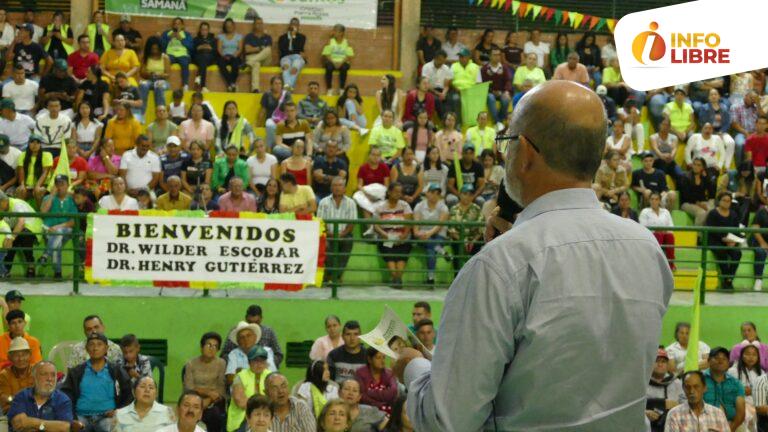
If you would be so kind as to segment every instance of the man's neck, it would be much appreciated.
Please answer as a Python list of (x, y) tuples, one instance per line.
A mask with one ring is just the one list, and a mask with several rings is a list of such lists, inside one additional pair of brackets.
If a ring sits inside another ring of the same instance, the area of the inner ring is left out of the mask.
[(726, 376), (724, 372), (716, 372), (710, 369), (710, 375), (712, 379), (716, 382), (723, 382), (726, 378)]
[(341, 203), (343, 199), (344, 195), (335, 195), (335, 194), (331, 197), (333, 197), (333, 199), (337, 204), (341, 204)]
[(49, 399), (50, 396), (46, 396), (40, 395), (36, 392), (34, 392), (34, 398), (37, 405), (41, 406), (45, 404)]
[(664, 378), (667, 375), (663, 373), (660, 374), (656, 372), (653, 372), (652, 375), (652, 379), (657, 382), (661, 382)]
[(502, 64), (499, 62), (495, 63), (491, 62), (489, 64), (491, 68), (497, 68)]
[(651, 174), (655, 172), (655, 170), (652, 166), (651, 168), (644, 168), (643, 171), (648, 174)]
[(352, 350), (347, 346), (345, 344), (345, 351), (349, 352), (347, 353), (355, 354), (359, 353), (361, 351), (361, 347), (359, 345)]
[(18, 368), (14, 366), (12, 366), (12, 370), (17, 376), (21, 376), (25, 375), (29, 372), (30, 368), (28, 365), (26, 368)]
[(97, 371), (102, 369), (106, 364), (106, 360), (105, 358), (101, 358), (96, 360), (92, 359), (90, 360), (92, 369), (97, 370)]
[(290, 413), (290, 400), (289, 400), (284, 404), (275, 406), (275, 411), (278, 416), (283, 418), (287, 417)]
[(243, 194), (242, 193), (235, 195), (234, 193), (230, 192), (230, 199), (233, 201), (238, 201), (242, 200), (243, 196)]
[(196, 428), (196, 424), (194, 424), (188, 425), (184, 424), (180, 421), (177, 426), (179, 431), (180, 432), (194, 432)]
[(697, 416), (703, 413), (705, 405), (704, 404), (703, 400), (695, 404), (689, 404), (691, 411), (693, 411)]

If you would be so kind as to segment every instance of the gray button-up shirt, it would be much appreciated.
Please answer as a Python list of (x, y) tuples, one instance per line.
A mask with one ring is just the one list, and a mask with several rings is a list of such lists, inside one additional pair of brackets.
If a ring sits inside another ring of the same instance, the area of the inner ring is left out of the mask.
[(652, 233), (635, 222), (616, 217), (602, 209), (592, 189), (568, 189), (548, 193), (530, 204), (521, 214), (511, 230), (489, 244), (463, 268), (446, 297), (440, 325), (440, 341), (432, 363), (420, 358), (407, 365), (405, 377), (409, 386), (408, 413), (416, 431), (470, 432), (482, 429), (505, 431), (645, 431), (645, 392), (654, 362), (663, 318), (673, 287), (673, 279), (666, 259)]

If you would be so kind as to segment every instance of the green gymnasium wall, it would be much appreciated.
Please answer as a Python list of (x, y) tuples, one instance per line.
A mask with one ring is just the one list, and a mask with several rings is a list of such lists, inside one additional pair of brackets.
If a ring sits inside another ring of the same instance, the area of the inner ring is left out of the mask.
[[(187, 360), (199, 354), (199, 338), (206, 331), (218, 331), (224, 338), (231, 327), (242, 318), (248, 305), (256, 303), (264, 307), (264, 323), (274, 328), (284, 349), (286, 341), (300, 341), (313, 339), (324, 334), (323, 319), (329, 314), (338, 314), (342, 320), (357, 319), (366, 332), (378, 322), (384, 303), (393, 308), (406, 322), (410, 321), (411, 301), (372, 301), (197, 298), (142, 297), (128, 298), (124, 297), (34, 296), (34, 292), (24, 291), (28, 299), (22, 308), (32, 317), (30, 333), (41, 340), (45, 356), (58, 341), (82, 339), (82, 317), (92, 313), (99, 313), (104, 319), (109, 337), (115, 338), (131, 332), (142, 338), (163, 338), (168, 340), (169, 354), (169, 365), (166, 370), (165, 399), (169, 403), (177, 399), (181, 389), (180, 369)], [(745, 320), (753, 320), (768, 338), (768, 315), (762, 307), (716, 307), (704, 306), (702, 313), (702, 339), (712, 346), (719, 345), (730, 347), (739, 340), (739, 323)], [(690, 307), (672, 307), (665, 320), (662, 340), (665, 345), (671, 342), (673, 325), (680, 320), (689, 320)], [(304, 371), (297, 369), (284, 370), (291, 383), (303, 378)], [(433, 304), (433, 317), (439, 317), (442, 304)]]

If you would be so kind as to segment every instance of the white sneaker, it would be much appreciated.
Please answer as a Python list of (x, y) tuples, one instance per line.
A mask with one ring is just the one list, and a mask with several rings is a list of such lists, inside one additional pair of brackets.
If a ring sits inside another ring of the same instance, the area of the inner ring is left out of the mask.
[(370, 238), (374, 237), (375, 232), (373, 226), (371, 226), (361, 235), (365, 238)]
[(200, 76), (197, 76), (194, 81), (195, 84), (199, 86), (201, 82), (201, 80)]
[(327, 96), (333, 96), (334, 94), (334, 90), (332, 89), (328, 89), (327, 94)]
[(202, 87), (201, 92), (204, 93), (208, 93), (209, 91), (210, 90), (206, 87)]
[(189, 90), (189, 87), (186, 83), (183, 87), (183, 91), (186, 92)]
[(761, 291), (762, 289), (762, 279), (756, 279), (753, 288), (754, 291)]
[(496, 124), (496, 130), (497, 132), (501, 132), (505, 127), (503, 123), (500, 122)]
[(366, 128), (361, 128), (359, 131), (361, 137), (366, 135), (368, 134), (370, 130)]

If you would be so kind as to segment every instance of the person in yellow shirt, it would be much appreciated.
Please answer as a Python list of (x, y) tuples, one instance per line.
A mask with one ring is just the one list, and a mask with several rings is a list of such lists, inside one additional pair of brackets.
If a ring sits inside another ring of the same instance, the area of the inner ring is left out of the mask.
[(165, 211), (178, 210), (189, 210), (191, 206), (192, 201), (191, 197), (181, 192), (181, 179), (177, 176), (171, 176), (165, 181), (169, 191), (161, 195), (157, 199), (155, 205), (156, 209)]
[(535, 86), (546, 82), (546, 78), (542, 69), (537, 66), (537, 54), (533, 53), (528, 53), (525, 60), (525, 64), (516, 69), (513, 81), (514, 86), (518, 91), (522, 90), (523, 85), (526, 80), (530, 80), (533, 84)]
[(496, 145), (495, 141), (496, 135), (494, 128), (488, 125), (488, 113), (485, 111), (481, 111), (477, 117), (477, 125), (469, 128), (466, 133), (466, 143), (471, 144), (474, 146), (476, 154), (480, 154), (483, 150), (488, 149), (492, 150), (495, 155), (496, 153)]
[(380, 149), (382, 157), (387, 161), (399, 158), (403, 149), (406, 145), (402, 131), (394, 125), (394, 114), (392, 110), (384, 110), (381, 115), (382, 123), (374, 127), (369, 138), (369, 144), (371, 148), (376, 147)]
[(132, 148), (137, 138), (141, 133), (142, 126), (132, 115), (130, 105), (126, 102), (120, 104), (116, 104), (114, 108), (116, 116), (109, 120), (106, 127), (104, 139), (113, 140), (115, 149), (115, 154), (121, 155), (127, 150)]
[(333, 28), (333, 36), (328, 43), (323, 49), (322, 53), (325, 72), (325, 79), (328, 95), (334, 95), (332, 83), (333, 73), (337, 69), (339, 73), (339, 89), (345, 88), (347, 73), (350, 68), (350, 61), (354, 56), (354, 51), (345, 37), (345, 27), (340, 24), (336, 24)]
[(459, 61), (452, 64), (451, 69), (453, 76), (451, 84), (457, 91), (460, 91), (471, 87), (477, 83), (480, 70), (480, 67), (471, 60), (471, 53), (466, 47), (459, 52)]
[(691, 104), (686, 101), (687, 94), (683, 87), (677, 87), (674, 91), (674, 99), (665, 105), (663, 111), (663, 116), (669, 119), (671, 126), (671, 133), (675, 134), (680, 142), (685, 142), (691, 136), (694, 131), (695, 126), (694, 117), (694, 112)]
[(289, 212), (290, 213), (314, 214), (317, 209), (317, 204), (315, 196), (311, 186), (303, 185), (297, 185), (295, 176), (291, 173), (284, 173), (279, 178), (281, 190), (279, 209), (281, 213)]

